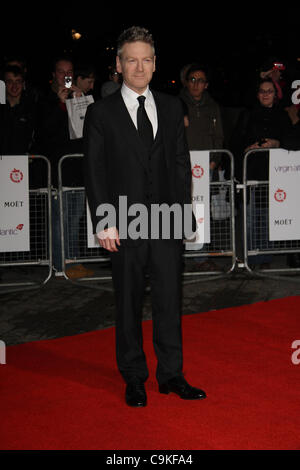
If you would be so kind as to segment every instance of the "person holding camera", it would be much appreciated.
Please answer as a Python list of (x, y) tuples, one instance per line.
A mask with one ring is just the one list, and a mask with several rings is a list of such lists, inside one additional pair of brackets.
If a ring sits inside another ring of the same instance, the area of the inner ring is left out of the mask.
[(82, 94), (82, 90), (77, 86), (75, 84), (73, 79), (74, 75), (74, 69), (73, 62), (67, 58), (63, 59), (58, 59), (55, 63), (53, 73), (52, 71), (53, 79), (51, 88), (54, 93), (57, 93), (59, 100), (63, 103), (65, 103), (66, 99), (73, 97), (80, 97)]
[[(53, 65), (52, 80), (49, 91), (39, 103), (39, 114), (37, 134), (37, 140), (40, 152), (49, 158), (51, 162), (52, 176), (52, 185), (57, 189), (57, 166), (59, 158), (68, 153), (82, 153), (82, 139), (71, 140), (69, 135), (68, 120), (68, 115), (66, 107), (66, 100), (74, 95), (81, 96), (82, 92), (73, 82), (74, 68), (72, 60), (67, 57), (62, 57), (55, 60)], [(76, 182), (77, 174), (72, 174), (70, 178), (72, 182)]]
[[(52, 186), (57, 189), (58, 187), (58, 163), (61, 157), (68, 154), (82, 153), (82, 139), (70, 139), (68, 119), (68, 114), (66, 106), (66, 100), (70, 98), (82, 96), (83, 92), (73, 81), (74, 73), (74, 67), (72, 59), (68, 57), (58, 57), (53, 64), (52, 81), (49, 91), (39, 103), (37, 137), (38, 151), (49, 159), (51, 164)], [(59, 273), (63, 270), (61, 252), (61, 242), (60, 221), (59, 202), (57, 196), (54, 196), (52, 202), (53, 249), (53, 258), (54, 270)], [(68, 171), (64, 172), (64, 176), (63, 180), (64, 186), (79, 187), (83, 186), (82, 173), (82, 163), (81, 159), (72, 160), (72, 165), (68, 165)], [(71, 268), (70, 277), (75, 278), (91, 275), (92, 271), (88, 270), (81, 265), (77, 265)], [(78, 239), (79, 223), (73, 222), (69, 229), (73, 231), (70, 235), (73, 239)], [(82, 212), (82, 208), (74, 208), (73, 206), (72, 211), (73, 216)], [(64, 199), (63, 204), (66, 209), (69, 202)]]

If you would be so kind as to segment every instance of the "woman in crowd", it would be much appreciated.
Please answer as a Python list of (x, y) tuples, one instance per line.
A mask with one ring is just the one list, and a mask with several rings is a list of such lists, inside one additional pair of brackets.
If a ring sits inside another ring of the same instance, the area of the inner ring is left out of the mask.
[[(277, 90), (271, 78), (260, 79), (257, 90), (257, 102), (251, 110), (247, 110), (241, 115), (234, 133), (231, 148), (235, 158), (235, 173), (236, 177), (239, 181), (243, 181), (243, 170), (244, 154), (250, 150), (276, 148), (284, 147), (284, 142), (291, 125), (287, 112), (278, 106), (277, 94)], [(248, 222), (250, 222), (248, 229), (248, 250), (256, 249), (261, 250), (272, 248), (272, 242), (269, 242), (268, 223), (268, 197), (265, 185), (262, 184), (249, 188), (248, 203)], [(263, 152), (252, 153), (247, 160), (247, 180), (264, 181), (268, 181), (269, 174), (269, 154), (267, 150)], [(266, 264), (270, 262), (270, 256), (266, 255), (251, 257), (250, 262), (254, 264)]]

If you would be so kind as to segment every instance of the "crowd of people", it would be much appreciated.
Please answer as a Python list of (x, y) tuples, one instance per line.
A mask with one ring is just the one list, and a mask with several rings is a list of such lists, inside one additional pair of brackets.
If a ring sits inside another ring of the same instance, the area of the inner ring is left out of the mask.
[[(209, 90), (210, 74), (206, 66), (195, 63), (186, 65), (181, 71), (182, 88), (179, 94), (183, 109), (184, 122), (189, 150), (213, 150), (226, 148), (234, 154), (235, 179), (242, 182), (243, 157), (248, 149), (280, 148), (291, 150), (300, 150), (300, 114), (299, 105), (293, 104), (291, 100), (292, 90), (285, 86), (282, 77), (285, 67), (282, 63), (272, 60), (263, 66), (257, 78), (257, 90), (253, 91), (249, 100), (251, 106), (237, 109), (233, 117), (213, 99)], [(70, 139), (66, 101), (74, 97), (93, 95), (94, 87), (97, 77), (95, 69), (91, 64), (74, 64), (72, 58), (63, 56), (56, 59), (52, 67), (52, 78), (47, 92), (42, 92), (27, 82), (27, 71), (25, 61), (18, 59), (6, 60), (0, 79), (4, 81), (6, 89), (6, 103), (0, 105), (0, 155), (39, 154), (46, 156), (51, 161), (52, 186), (57, 189), (58, 161), (65, 154), (83, 153), (82, 138)], [(108, 80), (101, 86), (101, 96), (94, 99), (102, 99), (114, 92), (121, 86), (122, 77), (112, 65), (109, 71)], [(261, 153), (252, 159), (248, 171), (248, 176), (257, 180), (267, 179), (267, 160), (262, 158)], [(218, 181), (220, 170), (227, 170), (221, 154), (215, 153), (210, 162), (210, 181)], [(71, 166), (66, 184), (74, 186), (83, 186), (82, 170), (79, 164)], [(32, 172), (31, 177), (31, 184), (39, 186), (41, 174)], [(59, 209), (54, 200), (54, 217), (58, 218)], [(55, 261), (58, 271), (62, 269), (59, 258)], [(66, 85), (66, 77), (71, 77), (71, 83)], [(85, 274), (80, 265), (80, 276)], [(56, 246), (55, 253), (59, 251)]]

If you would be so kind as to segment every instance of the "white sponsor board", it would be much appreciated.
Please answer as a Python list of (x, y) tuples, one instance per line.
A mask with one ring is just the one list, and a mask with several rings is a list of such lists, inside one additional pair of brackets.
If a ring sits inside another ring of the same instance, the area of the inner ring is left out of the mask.
[(29, 231), (30, 227), (29, 220), (29, 198), (28, 175), (28, 155), (23, 155), (19, 156), (0, 156), (0, 252), (30, 251)]
[(0, 340), (0, 364), (6, 364), (6, 345), (4, 341)]
[(269, 169), (269, 233), (270, 241), (291, 240), (300, 240), (300, 212), (299, 208), (300, 196), (300, 151), (289, 151), (281, 149), (272, 149), (270, 152)]
[(194, 238), (185, 242), (185, 246), (187, 250), (198, 250), (202, 248), (204, 243), (210, 243), (210, 209), (209, 170), (209, 151), (191, 151), (190, 154), (192, 174), (192, 198), (193, 210), (197, 223), (197, 230)]
[(6, 102), (6, 89), (5, 84), (1, 79), (0, 82), (0, 104), (5, 104)]

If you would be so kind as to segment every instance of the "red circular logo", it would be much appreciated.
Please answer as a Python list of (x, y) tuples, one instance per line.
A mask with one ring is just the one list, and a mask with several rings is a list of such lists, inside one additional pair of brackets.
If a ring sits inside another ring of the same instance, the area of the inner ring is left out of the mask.
[(279, 189), (275, 192), (274, 197), (277, 202), (284, 202), (287, 196), (286, 192), (282, 189)]
[(200, 178), (202, 177), (204, 173), (204, 169), (199, 165), (195, 164), (192, 170), (192, 173), (195, 178)]
[(20, 183), (23, 179), (23, 174), (21, 170), (15, 169), (11, 171), (10, 176), (11, 181), (15, 183)]

